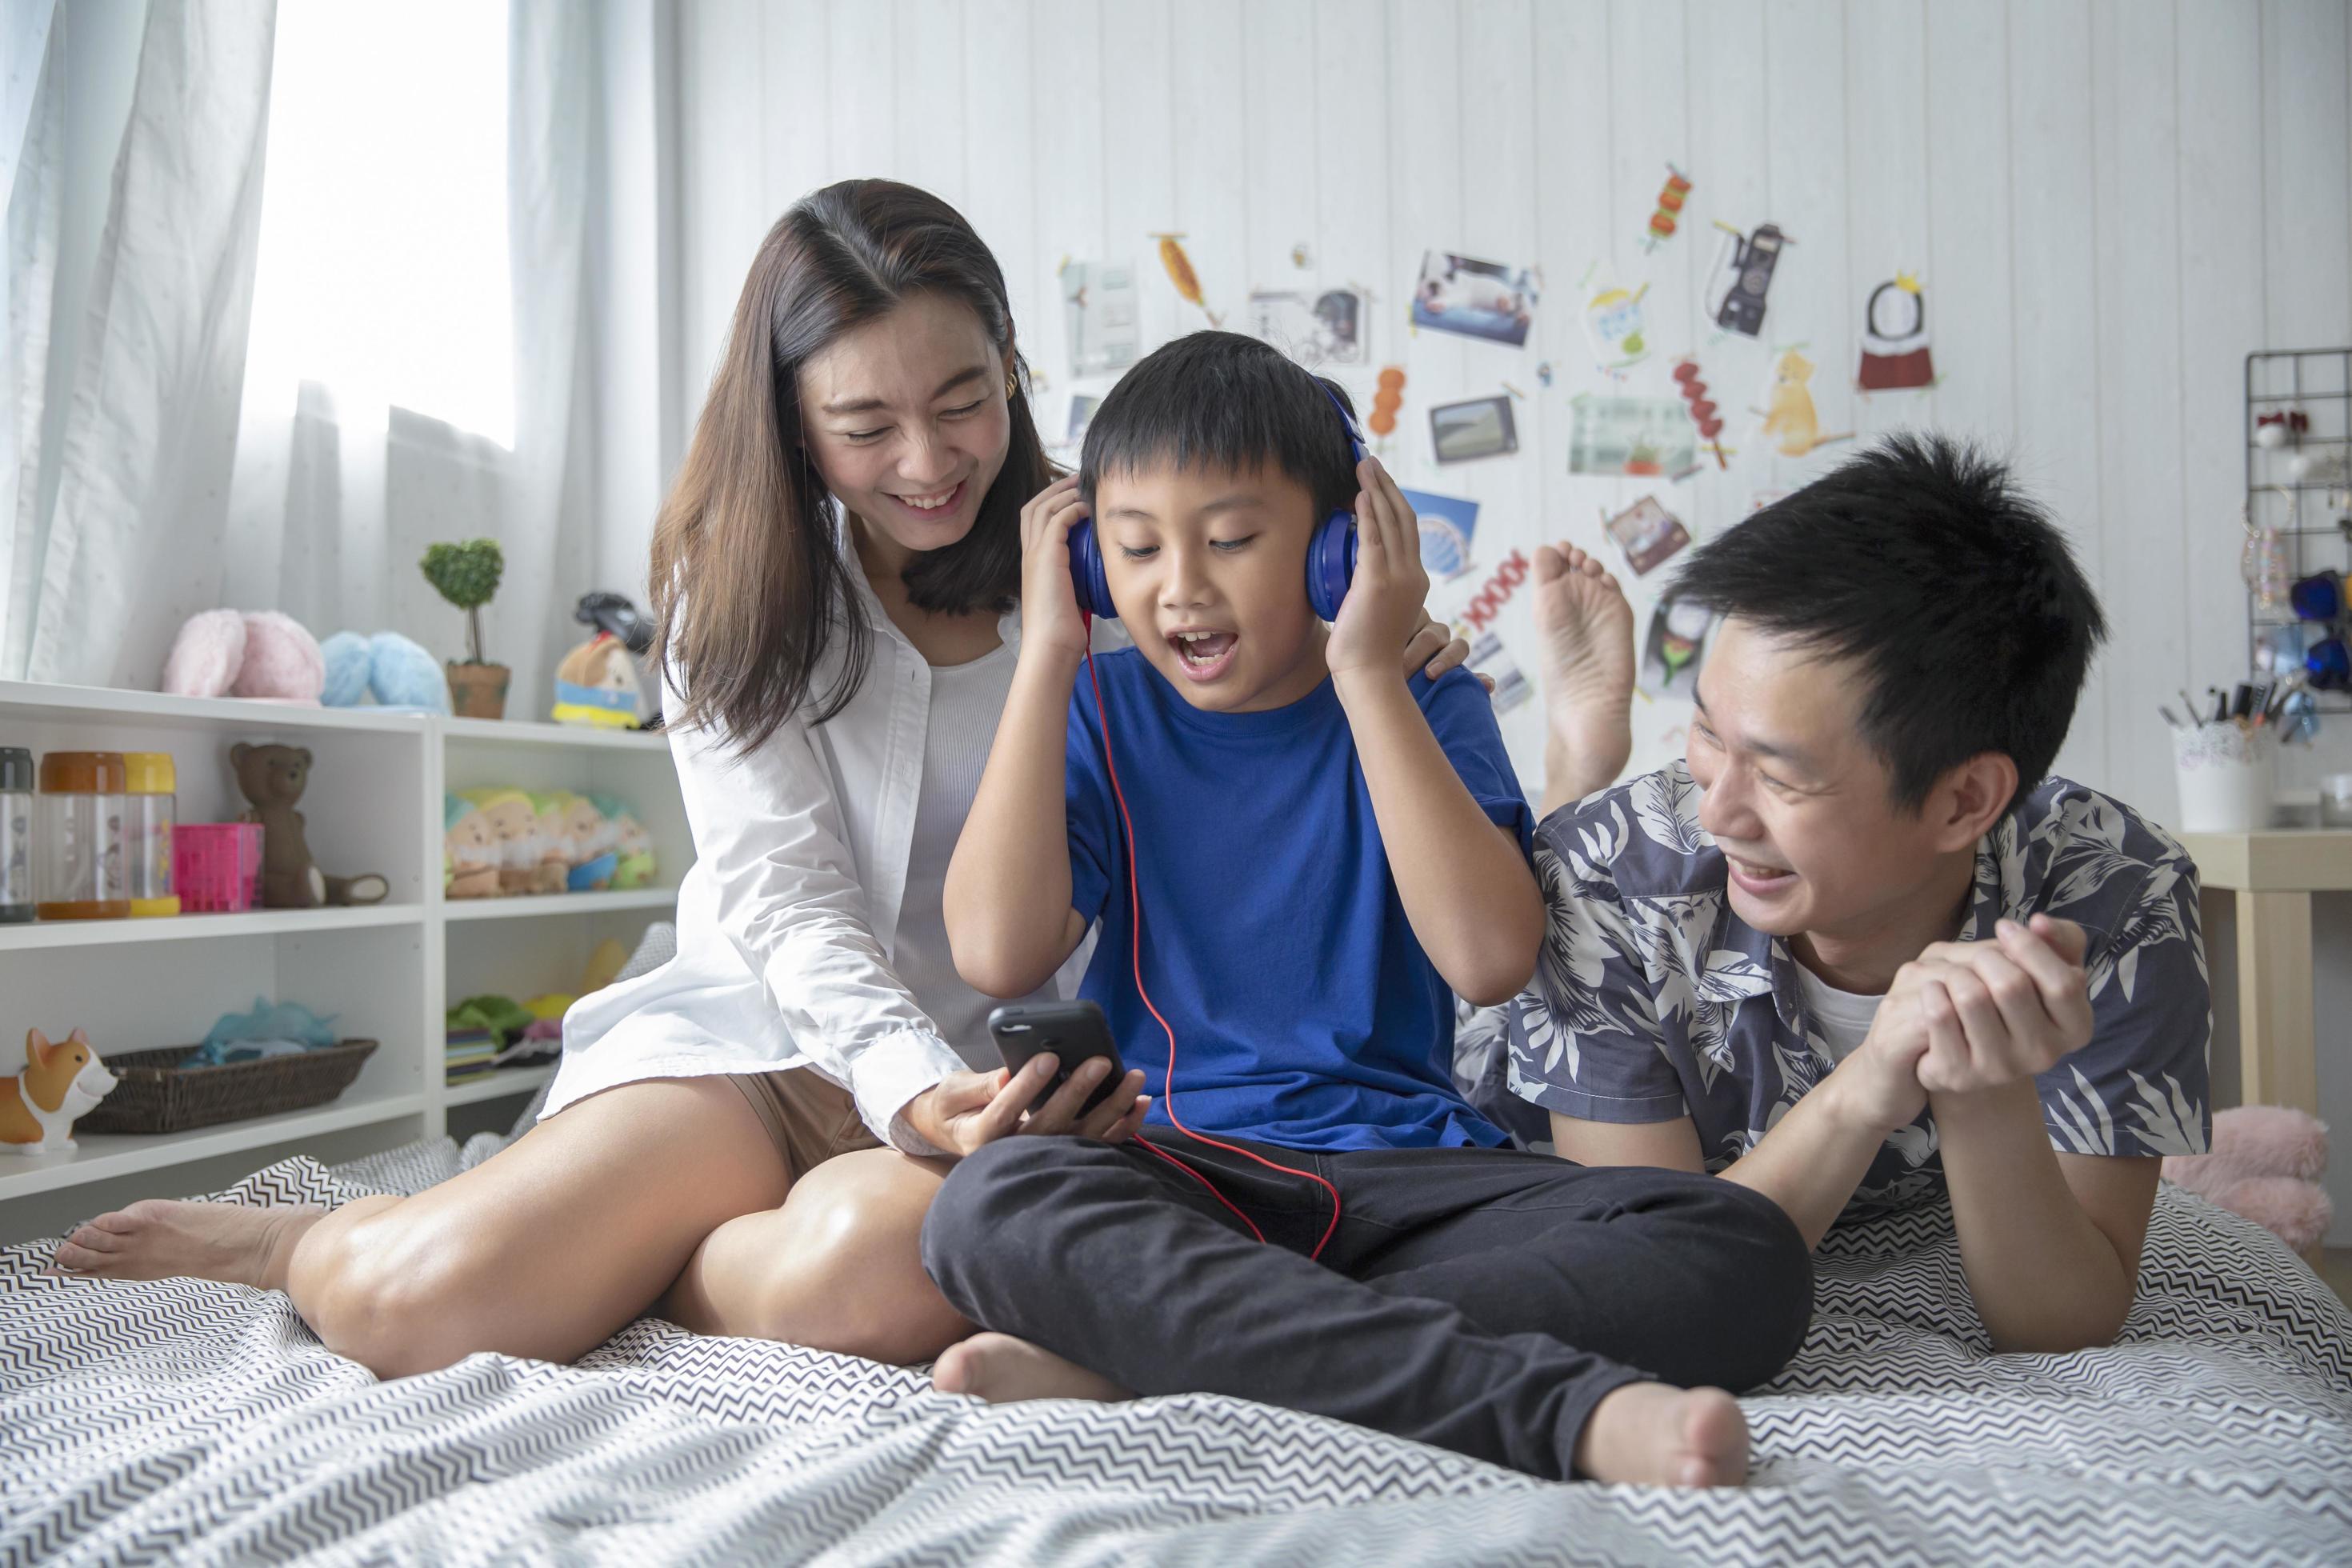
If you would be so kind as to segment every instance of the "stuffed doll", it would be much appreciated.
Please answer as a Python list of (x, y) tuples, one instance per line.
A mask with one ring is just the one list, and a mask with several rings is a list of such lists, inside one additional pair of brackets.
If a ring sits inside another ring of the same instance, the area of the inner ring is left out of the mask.
[(478, 805), (457, 795), (446, 795), (445, 799), (445, 898), (467, 899), (497, 896), (500, 889), (501, 848), (488, 819)]
[(2207, 1153), (2163, 1158), (2162, 1176), (2269, 1230), (2297, 1253), (2310, 1254), (2320, 1246), (2333, 1221), (2333, 1205), (2322, 1181), (2327, 1166), (2327, 1128), (2307, 1112), (2285, 1107), (2258, 1105), (2231, 1108), (2213, 1114)]
[(239, 742), (229, 752), (240, 791), (251, 805), (242, 819), (263, 826), (262, 904), (267, 909), (300, 909), (381, 902), (389, 893), (389, 880), (382, 874), (369, 873), (351, 878), (326, 876), (314, 864), (307, 846), (305, 818), (295, 807), (305, 791), (312, 758), (308, 749), (279, 745), (255, 745)]
[(37, 1029), (28, 1030), (26, 1049), (26, 1065), (16, 1077), (0, 1079), (0, 1154), (35, 1155), (77, 1149), (70, 1134), (73, 1123), (97, 1106), (120, 1082), (95, 1053), (84, 1031), (77, 1026), (63, 1041), (53, 1044)]
[(530, 797), (517, 788), (466, 790), (458, 793), (480, 809), (499, 847), (499, 891), (507, 896), (534, 891), (540, 865), (539, 817)]
[(610, 886), (615, 890), (633, 889), (652, 885), (656, 868), (654, 849), (650, 837), (629, 807), (616, 798), (599, 795), (591, 799), (611, 825), (616, 862)]
[(599, 890), (610, 888), (618, 861), (616, 835), (613, 826), (589, 795), (570, 795), (564, 807), (563, 828), (569, 862), (568, 889), (572, 891)]
[(634, 659), (625, 643), (609, 633), (599, 631), (590, 641), (572, 648), (560, 665), (556, 681), (556, 701), (551, 715), (558, 722), (614, 729), (634, 729), (639, 727), (640, 684)]
[(530, 798), (537, 817), (539, 838), (539, 858), (531, 891), (538, 893), (560, 893), (567, 889), (571, 861), (565, 817), (569, 791), (532, 792)]

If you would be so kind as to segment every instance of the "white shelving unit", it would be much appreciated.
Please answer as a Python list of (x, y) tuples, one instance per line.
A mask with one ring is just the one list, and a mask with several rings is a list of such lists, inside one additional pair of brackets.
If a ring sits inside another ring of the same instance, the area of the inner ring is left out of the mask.
[[(335, 1100), (313, 1109), (166, 1135), (80, 1135), (73, 1153), (0, 1157), (0, 1245), (42, 1235), (135, 1197), (211, 1190), (289, 1152), (336, 1161), (451, 1131), (453, 1110), (475, 1130), (510, 1119), (552, 1068), (511, 1069), (451, 1088), (443, 1079), (443, 1016), (454, 1000), (490, 992), (518, 999), (577, 990), (591, 949), (607, 936), (632, 947), (650, 921), (669, 917), (692, 843), (664, 737), (533, 723), (454, 720), (370, 710), (325, 710), (0, 681), (0, 744), (50, 750), (167, 751), (176, 758), (179, 821), (230, 821), (244, 808), (227, 759), (237, 741), (302, 745), (313, 752), (312, 781), (301, 805), (313, 854), (330, 873), (382, 872), (392, 884), (388, 900), (372, 907), (0, 927), (0, 1077), (22, 1068), (26, 1031), (85, 1027), (101, 1055), (196, 1041), (221, 1013), (248, 1009), (257, 995), (334, 1015), (340, 1034), (380, 1041), (356, 1081)], [(630, 803), (656, 845), (660, 885), (624, 891), (448, 901), (440, 896), (443, 793), (488, 784), (609, 794)]]

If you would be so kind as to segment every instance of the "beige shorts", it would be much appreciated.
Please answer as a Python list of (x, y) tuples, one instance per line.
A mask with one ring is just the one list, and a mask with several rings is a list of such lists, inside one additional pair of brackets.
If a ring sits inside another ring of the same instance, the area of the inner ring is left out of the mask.
[(793, 1175), (797, 1177), (836, 1155), (884, 1146), (864, 1124), (850, 1093), (812, 1069), (793, 1068), (754, 1074), (728, 1075), (760, 1119)]

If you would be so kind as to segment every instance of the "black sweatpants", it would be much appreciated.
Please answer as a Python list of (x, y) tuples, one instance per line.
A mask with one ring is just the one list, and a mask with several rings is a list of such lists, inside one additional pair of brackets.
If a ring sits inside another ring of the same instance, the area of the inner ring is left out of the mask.
[(1604, 1394), (1643, 1378), (1741, 1390), (1770, 1378), (1796, 1351), (1811, 1317), (1811, 1259), (1797, 1228), (1769, 1199), (1717, 1178), (1647, 1168), (1590, 1167), (1514, 1150), (1449, 1149), (1311, 1153), (1248, 1142), (1262, 1158), (1321, 1175), (1340, 1192), (1341, 1223), (1318, 1262), (1307, 1257), (1329, 1221), (1329, 1198), (1314, 1185), (1154, 1126), (1145, 1137), (1208, 1180), (1266, 1235), (1264, 1247), (1192, 1175), (1145, 1150), (1064, 1136), (1006, 1137), (960, 1161), (933, 1203), (921, 1237), (924, 1267), (958, 1311), (980, 1326), (1024, 1339), (1144, 1394), (1210, 1391), (1318, 1413), (1553, 1479), (1567, 1479), (1582, 1425)]

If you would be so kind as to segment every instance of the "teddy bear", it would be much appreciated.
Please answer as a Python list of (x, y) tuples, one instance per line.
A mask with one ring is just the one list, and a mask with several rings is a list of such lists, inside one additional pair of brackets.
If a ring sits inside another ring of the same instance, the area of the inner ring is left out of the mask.
[(445, 795), (445, 898), (467, 899), (495, 896), (499, 892), (501, 849), (489, 821), (477, 805), (457, 795)]
[(331, 905), (373, 904), (389, 896), (389, 881), (383, 874), (369, 873), (349, 878), (326, 876), (315, 866), (307, 846), (304, 816), (295, 807), (306, 789), (313, 757), (308, 749), (276, 744), (255, 745), (241, 742), (231, 747), (231, 761), (240, 790), (252, 807), (241, 818), (263, 826), (262, 905), (272, 909), (303, 909)]

